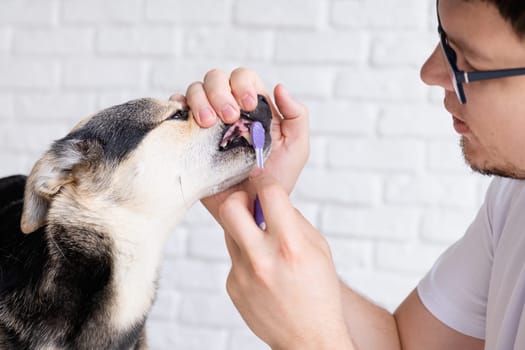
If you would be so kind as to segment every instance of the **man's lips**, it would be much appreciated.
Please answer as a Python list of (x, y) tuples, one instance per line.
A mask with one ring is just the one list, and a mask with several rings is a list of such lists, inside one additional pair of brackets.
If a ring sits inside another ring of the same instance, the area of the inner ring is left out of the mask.
[(466, 123), (454, 116), (453, 117), (453, 125), (456, 132), (462, 135), (467, 134), (470, 130)]
[(453, 126), (457, 133), (463, 135), (471, 131), (470, 130), (470, 129), (464, 121), (458, 117), (457, 118), (458, 113), (453, 112), (458, 109), (457, 108), (453, 108), (456, 106), (455, 101), (457, 100), (454, 100), (455, 96), (451, 96), (450, 94), (446, 94), (444, 101), (444, 106), (447, 111), (452, 115), (453, 119)]

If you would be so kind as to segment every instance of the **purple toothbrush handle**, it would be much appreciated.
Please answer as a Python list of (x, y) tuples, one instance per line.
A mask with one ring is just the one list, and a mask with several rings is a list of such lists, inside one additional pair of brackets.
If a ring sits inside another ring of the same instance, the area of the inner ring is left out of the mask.
[(254, 202), (254, 218), (256, 223), (262, 230), (266, 230), (266, 225), (261, 205), (258, 196), (256, 196), (256, 198)]

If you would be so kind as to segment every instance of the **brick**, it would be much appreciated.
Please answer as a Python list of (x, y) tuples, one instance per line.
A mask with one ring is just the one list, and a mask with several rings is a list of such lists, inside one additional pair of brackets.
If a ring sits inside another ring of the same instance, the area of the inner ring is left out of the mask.
[(273, 52), (273, 37), (269, 31), (250, 30), (241, 28), (229, 29), (204, 27), (206, 28), (196, 28), (186, 33), (184, 37), (185, 46), (184, 53), (188, 56), (206, 59), (210, 57), (241, 60), (260, 61), (270, 59)]
[(327, 239), (330, 246), (335, 266), (337, 271), (348, 270), (350, 269), (372, 267), (373, 263), (374, 243), (370, 240), (362, 240), (329, 236)]
[(429, 97), (430, 102), (443, 106), (444, 98), (444, 90), (442, 87), (436, 86), (426, 86), (427, 93)]
[(330, 140), (328, 147), (328, 165), (334, 168), (349, 169), (382, 170), (395, 171), (418, 171), (423, 168), (425, 157), (425, 144), (421, 141), (405, 139), (401, 140), (380, 140), (366, 139), (360, 140), (350, 139), (334, 138)]
[(373, 38), (372, 42), (371, 57), (371, 62), (377, 66), (411, 66), (419, 68), (433, 51), (437, 44), (439, 39), (437, 33), (431, 33), (419, 31), (409, 32), (399, 32), (390, 30), (389, 32), (382, 32)]
[[(270, 89), (278, 83), (283, 83), (291, 94), (302, 102), (310, 98), (328, 97), (332, 95), (335, 71), (314, 65), (277, 65), (258, 62), (254, 62), (248, 66), (257, 72), (266, 87)], [(153, 88), (166, 89), (167, 94), (175, 92), (185, 93), (188, 85), (196, 81), (201, 81), (210, 69), (216, 68), (228, 73), (241, 65), (232, 61), (218, 59), (218, 63), (209, 59), (180, 60), (160, 61), (155, 63), (152, 68), (151, 79)]]
[(430, 143), (428, 147), (428, 153), (427, 160), (429, 169), (435, 171), (460, 173), (464, 174), (469, 171), (462, 153), (460, 145), (459, 147), (459, 142), (442, 142), (436, 141)]
[(9, 94), (0, 93), (0, 125), (4, 123), (13, 118), (14, 111), (14, 107), (13, 96)]
[(227, 0), (203, 0), (199, 1), (187, 0), (180, 0), (176, 1), (166, 0), (146, 0), (146, 20), (163, 23), (187, 24), (192, 25), (199, 24), (214, 25), (229, 22), (229, 6)]
[(310, 116), (310, 127), (313, 134), (328, 134), (355, 135), (366, 136), (374, 134), (376, 130), (378, 108), (372, 104), (368, 104), (344, 100), (310, 101), (307, 100), (302, 102), (308, 107)]
[(139, 62), (130, 60), (114, 59), (95, 59), (91, 60), (71, 60), (66, 62), (64, 66), (64, 83), (66, 87), (85, 88), (112, 88), (119, 87), (128, 88), (132, 87), (137, 88), (144, 84), (145, 78), (145, 67)]
[(181, 298), (180, 294), (177, 293), (162, 286), (157, 292), (155, 300), (152, 308), (150, 313), (148, 317), (149, 320), (160, 320), (164, 321), (171, 320), (175, 320), (178, 314), (178, 310), (180, 305)]
[(356, 238), (377, 238), (395, 241), (405, 241), (417, 235), (419, 227), (419, 212), (417, 209), (398, 207), (363, 208), (346, 206), (338, 206), (330, 204), (326, 206), (322, 213), (322, 220), (321, 231), (328, 235)]
[(392, 313), (417, 285), (423, 274), (417, 273), (410, 274), (406, 273), (401, 274), (397, 272), (384, 271), (380, 271), (372, 269), (354, 269), (341, 272), (341, 279), (356, 291)]
[(13, 51), (18, 54), (34, 54), (57, 55), (78, 55), (90, 53), (93, 49), (94, 30), (88, 29), (68, 28), (46, 29), (38, 28), (40, 29), (19, 29), (14, 31), (13, 47)]
[(82, 119), (96, 112), (95, 96), (91, 94), (83, 94), (63, 92), (39, 92), (35, 93), (25, 93), (17, 94), (14, 99), (14, 109), (17, 117), (26, 120), (38, 120), (43, 122), (51, 120), (62, 120), (67, 122), (63, 124), (71, 128)]
[(322, 2), (314, 0), (271, 0), (267, 1), (247, 0), (237, 1), (234, 11), (234, 16), (236, 23), (249, 26), (266, 26), (286, 28), (315, 28), (322, 19)]
[(13, 150), (21, 152), (38, 152), (42, 153), (48, 149), (53, 141), (66, 135), (69, 130), (68, 126), (62, 124), (57, 122), (29, 122), (25, 121), (19, 123), (16, 131), (10, 132), (7, 136), (7, 142)]
[(272, 87), (281, 82), (293, 96), (301, 101), (304, 101), (309, 98), (327, 98), (332, 96), (334, 81), (336, 72), (314, 64), (284, 64), (272, 67), (273, 68), (264, 72), (265, 79), (270, 83), (265, 86)]
[(191, 228), (196, 227), (208, 229), (212, 232), (222, 232), (222, 230), (202, 203), (196, 202), (190, 209), (185, 217), (183, 222)]
[(364, 62), (366, 58), (367, 50), (365, 37), (362, 33), (350, 32), (332, 32), (324, 31), (315, 33), (307, 32), (283, 32), (276, 36), (276, 41), (275, 58), (277, 62), (311, 62), (327, 64), (328, 63), (341, 63), (348, 64)]
[(180, 50), (182, 38), (174, 28), (167, 26), (151, 26), (115, 27), (103, 27), (98, 30), (96, 45), (98, 51), (102, 53), (129, 55), (141, 54), (142, 55), (167, 55), (174, 54)]
[(207, 228), (193, 228), (188, 236), (188, 255), (195, 258), (210, 260), (229, 261), (229, 257), (224, 240), (223, 230), (218, 227), (209, 227)]
[(173, 261), (166, 261), (163, 268), (162, 274), (165, 281), (165, 286), (171, 289), (175, 289), (185, 291), (205, 291), (218, 292), (223, 291), (230, 268), (229, 263), (208, 262), (191, 259), (177, 259)]
[[(145, 97), (156, 97), (149, 94), (144, 93), (141, 89), (120, 89), (112, 89), (105, 91), (97, 91), (97, 103), (94, 112), (116, 105), (124, 103), (138, 98)], [(166, 97), (163, 98), (166, 99)]]
[[(294, 206), (309, 223), (315, 227), (319, 227), (319, 223), (320, 205), (317, 201), (312, 201), (297, 199), (297, 191), (294, 191), (291, 197)], [(302, 185), (298, 184), (297, 183), (296, 189)]]
[(234, 330), (230, 336), (230, 347), (227, 349), (234, 350), (244, 350), (248, 349), (253, 350), (268, 350), (271, 348), (261, 340), (253, 333), (245, 330), (240, 331)]
[(176, 321), (169, 321), (152, 319), (148, 319), (145, 325), (146, 329), (147, 337), (148, 348), (152, 350), (166, 350), (172, 348), (178, 325)]
[(419, 0), (405, 0), (401, 3), (397, 2), (361, 1), (335, 0), (332, 5), (331, 18), (332, 23), (337, 27), (346, 28), (389, 29), (389, 30), (402, 29), (424, 29), (428, 23), (427, 14), (431, 11), (428, 11), (428, 2)]
[(102, 23), (106, 22), (117, 23), (134, 23), (141, 19), (142, 15), (141, 0), (111, 0), (113, 1), (97, 0), (86, 1), (78, 0), (68, 0), (63, 3), (63, 18), (65, 22), (72, 23)]
[(446, 245), (427, 245), (413, 242), (406, 244), (401, 244), (393, 242), (379, 242), (377, 246), (376, 255), (376, 261), (378, 269), (395, 272), (410, 272), (423, 274), (431, 268), (437, 259), (443, 252), (446, 249)]
[(173, 321), (167, 322), (163, 322), (155, 320), (149, 320), (146, 324), (147, 330), (148, 346), (153, 350), (169, 350), (173, 349), (196, 350), (208, 349), (211, 350), (227, 350), (228, 334), (226, 330), (205, 328), (201, 327), (184, 327)]
[(310, 149), (309, 158), (307, 162), (307, 166), (317, 168), (321, 168), (325, 166), (327, 162), (327, 146), (328, 142), (327, 137), (311, 135), (310, 138)]
[(183, 295), (182, 305), (180, 317), (181, 321), (189, 325), (199, 325), (207, 327), (233, 327), (238, 328), (244, 326), (244, 322), (233, 305), (231, 301), (226, 295), (220, 294), (206, 294), (198, 292)]
[[(0, 171), (0, 177), (10, 176), (16, 174), (28, 174), (31, 168), (34, 161), (29, 157), (19, 153), (7, 152), (6, 148), (3, 148), (3, 150), (0, 154), (0, 164), (2, 164), (2, 168)], [(3, 137), (1, 131), (0, 133), (0, 137)]]
[(477, 183), (473, 178), (466, 176), (450, 176), (442, 175), (438, 177), (430, 176), (421, 177), (417, 176), (405, 176), (390, 176), (386, 179), (385, 192), (385, 198), (386, 202), (395, 204), (438, 205), (442, 207), (463, 208), (470, 208), (477, 205), (476, 197), (477, 187)]
[(423, 137), (427, 140), (431, 140), (437, 138), (453, 140), (457, 137), (451, 125), (450, 119), (442, 107), (430, 106), (427, 104), (402, 104), (400, 105), (391, 105), (381, 111), (378, 123), (378, 129), (381, 135), (390, 136), (400, 136)]
[(0, 58), (0, 89), (8, 89), (11, 91), (14, 89), (47, 89), (57, 87), (59, 83), (59, 67), (56, 62), (49, 60), (41, 60), (35, 61), (22, 58)]
[(178, 225), (168, 238), (168, 239), (164, 246), (164, 251), (165, 257), (170, 258), (181, 258), (187, 255), (187, 244), (189, 232), (187, 228), (180, 225)]
[[(271, 65), (255, 63), (249, 66), (258, 73), (266, 87), (272, 88), (278, 83), (283, 83), (293, 96), (301, 101), (311, 98), (328, 97), (332, 95), (334, 81), (335, 71), (325, 69), (315, 65)], [(165, 88), (172, 92), (176, 91), (184, 93), (189, 85), (195, 81), (202, 81), (206, 73), (212, 68), (218, 68), (228, 73), (239, 66), (239, 64), (231, 63), (225, 63), (221, 60), (219, 65), (214, 65), (209, 59), (205, 61), (199, 60), (192, 60), (161, 62), (155, 64), (152, 70), (152, 83), (154, 88)]]
[(1, 28), (0, 26), (0, 53), (6, 53), (10, 51), (12, 39), (12, 31), (8, 28)]
[(206, 72), (213, 67), (208, 61), (208, 63), (190, 60), (189, 61), (177, 60), (171, 60), (158, 62), (152, 67), (150, 79), (153, 87), (166, 89), (166, 91), (181, 93), (185, 93), (188, 86), (195, 81), (202, 81)]
[(426, 97), (426, 90), (423, 83), (420, 79), (419, 68), (406, 67), (401, 69), (381, 69), (357, 68), (347, 69), (338, 74), (335, 84), (336, 94), (337, 97), (346, 97), (363, 100), (386, 101), (407, 102), (424, 101)]
[(297, 186), (295, 193), (303, 198), (324, 202), (350, 204), (372, 205), (381, 201), (382, 187), (382, 179), (378, 176), (363, 174), (356, 174), (356, 172), (335, 170), (317, 170), (305, 169), (302, 173)]
[(0, 11), (0, 23), (23, 24), (28, 24), (32, 25), (37, 24), (52, 24), (56, 22), (55, 14), (57, 13), (58, 5), (58, 1), (43, 1), (21, 0), (2, 0), (2, 11)]

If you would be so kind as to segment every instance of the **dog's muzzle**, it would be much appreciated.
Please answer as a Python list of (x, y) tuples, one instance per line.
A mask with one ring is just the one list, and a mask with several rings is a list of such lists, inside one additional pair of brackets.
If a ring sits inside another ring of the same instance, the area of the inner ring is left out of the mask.
[(239, 147), (248, 147), (252, 148), (253, 144), (250, 131), (252, 125), (255, 120), (261, 122), (265, 130), (266, 139), (265, 140), (265, 148), (270, 144), (270, 129), (272, 116), (271, 109), (268, 102), (264, 96), (258, 94), (258, 104), (255, 110), (251, 112), (241, 111), (241, 116), (239, 120), (233, 124), (226, 124), (223, 136), (219, 145), (219, 151), (225, 151)]

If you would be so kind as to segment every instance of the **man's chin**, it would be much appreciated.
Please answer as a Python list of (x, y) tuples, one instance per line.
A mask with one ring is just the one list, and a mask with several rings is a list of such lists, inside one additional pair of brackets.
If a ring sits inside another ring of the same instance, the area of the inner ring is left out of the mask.
[(490, 160), (483, 159), (481, 155), (477, 154), (470, 149), (468, 142), (462, 136), (460, 143), (463, 154), (464, 159), (466, 163), (473, 171), (483, 175), (491, 176), (495, 176), (516, 179), (521, 180), (525, 179), (525, 171), (517, 168), (511, 164), (503, 165), (498, 166), (490, 164)]

